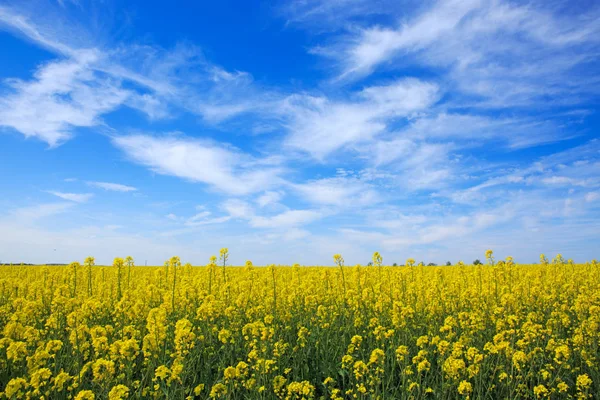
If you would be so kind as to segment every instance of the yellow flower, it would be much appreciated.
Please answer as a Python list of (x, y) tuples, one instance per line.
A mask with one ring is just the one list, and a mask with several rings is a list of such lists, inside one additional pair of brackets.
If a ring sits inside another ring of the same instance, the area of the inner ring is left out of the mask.
[(121, 385), (114, 386), (110, 391), (108, 395), (109, 400), (122, 400), (127, 398), (129, 393), (129, 389), (127, 386), (120, 384)]
[(444, 362), (442, 366), (442, 370), (444, 371), (449, 378), (455, 379), (459, 378), (466, 367), (464, 360), (459, 358), (449, 357)]
[(155, 375), (154, 373), (155, 378), (162, 380), (166, 380), (170, 373), (170, 369), (164, 365), (161, 365), (155, 369)]
[(218, 338), (221, 342), (225, 344), (229, 342), (231, 340), (232, 336), (230, 331), (224, 328), (220, 330), (218, 334)]
[(93, 392), (90, 390), (85, 390), (81, 391), (76, 395), (75, 400), (95, 400), (95, 396)]
[(199, 396), (204, 390), (205, 386), (204, 384), (200, 384), (196, 386), (193, 391), (196, 396)]
[(379, 252), (375, 252), (373, 255), (373, 261), (372, 261), (374, 266), (381, 266), (382, 264), (382, 257)]
[(335, 264), (341, 267), (344, 263), (344, 261), (343, 257), (339, 254), (335, 254), (333, 257), (334, 261)]
[(225, 368), (224, 372), (223, 374), (226, 381), (234, 379), (237, 377), (237, 371), (235, 367), (230, 367), (232, 366)]
[(308, 381), (303, 381), (301, 382), (292, 382), (288, 385), (287, 390), (287, 395), (286, 399), (310, 399), (314, 397), (314, 393), (315, 389)]
[(52, 373), (49, 368), (41, 368), (34, 372), (31, 376), (30, 380), (30, 384), (33, 388), (38, 389), (47, 384), (50, 380)]
[(24, 395), (26, 390), (28, 386), (28, 382), (22, 378), (12, 378), (7, 384), (4, 393), (7, 398), (20, 398)]
[(54, 384), (53, 389), (54, 387), (54, 390), (59, 392), (64, 390), (65, 386), (71, 378), (71, 376), (67, 373), (63, 371), (61, 371), (53, 378)]
[(557, 386), (558, 390), (560, 393), (564, 393), (568, 391), (569, 387), (565, 382), (560, 382)]
[(422, 348), (426, 346), (429, 342), (429, 337), (427, 336), (422, 336), (418, 338), (416, 342), (417, 346)]
[(106, 381), (111, 378), (112, 378), (115, 372), (115, 365), (113, 361), (100, 358), (93, 363), (92, 368), (93, 373), (93, 377), (94, 382), (101, 382)]
[(46, 343), (45, 350), (45, 351), (52, 355), (57, 353), (61, 350), (63, 346), (63, 342), (60, 340), (50, 340)]
[[(237, 376), (238, 376), (242, 377), (247, 375), (248, 373), (248, 369), (249, 367), (247, 363), (243, 361), (239, 361), (235, 368)], [(289, 373), (289, 372), (290, 371), (286, 372)]]
[(193, 348), (195, 344), (196, 335), (192, 331), (193, 327), (191, 323), (188, 319), (182, 319), (177, 322), (175, 328), (175, 350), (178, 356), (184, 356), (188, 354)]
[(582, 374), (577, 377), (576, 384), (577, 388), (581, 391), (585, 391), (591, 386), (592, 382), (591, 378), (586, 374)]
[(382, 366), (385, 360), (385, 352), (380, 349), (376, 349), (371, 352), (369, 363), (371, 365), (377, 365)]
[(517, 351), (513, 354), (512, 361), (512, 362), (515, 368), (519, 371), (522, 369), (525, 364), (527, 360), (527, 357), (525, 353), (521, 351)]
[(548, 389), (543, 385), (540, 384), (540, 385), (535, 386), (533, 390), (534, 391), (534, 395), (539, 399), (540, 398), (548, 397), (549, 393)]
[(6, 351), (7, 359), (12, 361), (17, 362), (25, 358), (28, 353), (26, 343), (21, 341), (13, 341), (8, 347)]
[(344, 355), (342, 358), (342, 368), (347, 370), (354, 361), (354, 358), (350, 355)]
[(409, 354), (408, 347), (404, 345), (402, 345), (398, 347), (395, 352), (397, 361), (399, 362), (403, 362), (404, 361), (406, 356)]
[(221, 383), (216, 383), (212, 388), (210, 394), (209, 393), (210, 398), (219, 398), (228, 394), (227, 386), (226, 386)]
[(286, 378), (280, 375), (277, 375), (273, 380), (273, 386), (274, 392), (277, 397), (283, 397), (285, 393), (285, 386), (287, 382)]
[(569, 360), (571, 352), (569, 347), (566, 345), (560, 345), (562, 346), (558, 346), (554, 349), (555, 353), (554, 361), (558, 364), (560, 365), (564, 362)]
[(368, 372), (368, 368), (366, 364), (361, 360), (354, 362), (354, 364), (353, 369), (355, 378), (358, 380), (362, 379)]
[(469, 395), (472, 391), (472, 384), (464, 380), (462, 381), (461, 381), (458, 387), (458, 393), (462, 395)]

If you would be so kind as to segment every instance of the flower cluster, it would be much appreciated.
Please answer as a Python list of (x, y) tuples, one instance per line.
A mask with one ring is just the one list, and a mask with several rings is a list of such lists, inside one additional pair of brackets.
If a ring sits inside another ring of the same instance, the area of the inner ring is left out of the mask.
[(319, 399), (466, 398), (593, 399), (600, 391), (600, 263), (575, 264), (559, 255), (550, 260), (542, 254), (539, 264), (520, 265), (511, 257), (501, 260), (489, 249), (485, 254), (486, 264), (448, 267), (419, 266), (409, 257), (405, 267), (384, 266), (382, 254), (374, 253), (371, 267), (345, 267), (342, 255), (334, 255), (335, 267), (255, 266), (249, 261), (242, 267), (229, 266), (229, 251), (225, 248), (205, 266), (193, 267), (173, 257), (160, 267), (136, 267), (132, 258), (115, 259), (113, 266), (98, 266), (93, 258), (66, 266), (13, 266), (0, 268), (0, 399), (158, 399)]

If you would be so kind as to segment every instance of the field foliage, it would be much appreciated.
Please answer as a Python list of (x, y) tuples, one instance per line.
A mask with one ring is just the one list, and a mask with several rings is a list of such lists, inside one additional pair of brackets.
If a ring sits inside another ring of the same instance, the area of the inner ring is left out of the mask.
[(131, 259), (116, 259), (113, 266), (95, 266), (92, 258), (66, 266), (0, 266), (0, 398), (91, 399), (159, 398), (178, 399), (226, 398), (231, 399), (420, 399), (591, 398), (600, 391), (600, 266), (596, 261), (578, 265), (559, 257), (532, 265), (516, 265), (511, 258), (497, 263), (488, 251), (486, 265), (418, 266), (411, 259), (402, 267), (383, 266), (381, 256), (375, 255), (372, 266), (345, 266), (342, 257), (336, 254), (334, 267), (269, 266), (227, 266), (227, 251), (222, 251), (220, 260), (213, 258), (208, 266), (182, 265), (176, 256), (160, 267), (136, 267)]

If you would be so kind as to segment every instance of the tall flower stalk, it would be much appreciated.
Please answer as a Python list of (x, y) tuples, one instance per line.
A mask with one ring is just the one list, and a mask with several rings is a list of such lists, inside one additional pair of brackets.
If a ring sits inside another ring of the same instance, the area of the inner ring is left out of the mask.
[(175, 296), (177, 280), (177, 271), (181, 264), (180, 258), (176, 256), (174, 256), (168, 262), (173, 272), (172, 296), (172, 310), (174, 313), (175, 309)]
[(131, 256), (127, 256), (125, 259), (125, 264), (127, 265), (128, 269), (128, 276), (127, 285), (128, 289), (130, 288), (131, 274), (131, 269), (133, 265), (134, 267), (134, 260)]
[(123, 258), (118, 257), (114, 259), (113, 263), (113, 267), (117, 268), (117, 298), (121, 300), (122, 294), (122, 269), (124, 265), (124, 261)]
[(344, 271), (344, 261), (343, 257), (339, 254), (336, 254), (333, 256), (335, 264), (340, 268), (342, 278), (344, 295), (344, 304), (346, 301), (346, 292), (347, 290), (346, 285), (346, 281)]
[(87, 268), (87, 276), (88, 280), (87, 285), (88, 296), (90, 297), (93, 295), (92, 274), (92, 268), (95, 264), (95, 258), (90, 256), (85, 259), (84, 264)]

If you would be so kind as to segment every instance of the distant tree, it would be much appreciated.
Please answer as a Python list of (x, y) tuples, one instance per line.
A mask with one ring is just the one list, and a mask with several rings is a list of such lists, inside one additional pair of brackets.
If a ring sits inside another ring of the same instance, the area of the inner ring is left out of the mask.
[(373, 262), (371, 261), (370, 260), (367, 264), (367, 266), (373, 266)]
[(483, 263), (478, 259), (476, 259), (473, 263), (473, 265), (480, 265)]
[(432, 262), (431, 262), (426, 265), (428, 266), (437, 266), (437, 264)]
[(447, 266), (451, 266), (453, 264), (449, 261), (447, 261), (445, 265)]
[(396, 267), (397, 265), (397, 263), (393, 263), (393, 266)]

